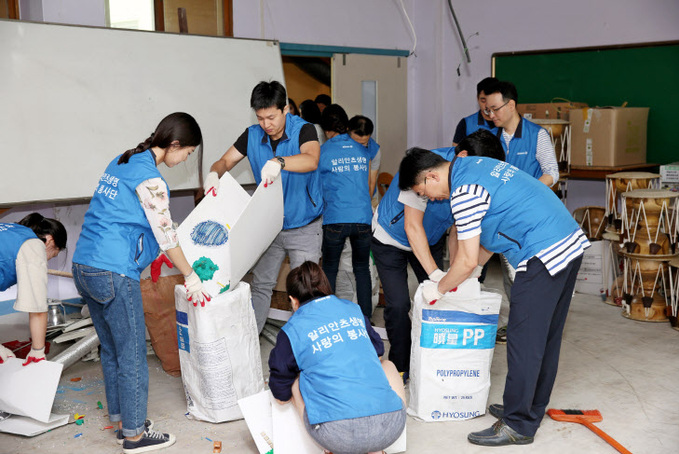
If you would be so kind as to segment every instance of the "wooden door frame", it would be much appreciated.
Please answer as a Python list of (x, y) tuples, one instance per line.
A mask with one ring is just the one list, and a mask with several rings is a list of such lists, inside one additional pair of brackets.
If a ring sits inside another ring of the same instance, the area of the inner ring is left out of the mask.
[[(223, 21), (224, 31), (224, 36), (233, 37), (233, 0), (222, 0)], [(165, 31), (164, 22), (164, 9), (163, 0), (154, 0), (155, 27), (156, 31)]]

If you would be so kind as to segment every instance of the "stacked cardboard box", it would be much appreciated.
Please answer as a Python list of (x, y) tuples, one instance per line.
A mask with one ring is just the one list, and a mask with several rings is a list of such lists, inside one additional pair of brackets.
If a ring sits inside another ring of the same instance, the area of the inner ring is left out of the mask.
[(550, 103), (539, 103), (517, 104), (517, 110), (520, 115), (528, 119), (550, 119), (569, 120), (569, 111), (573, 109), (581, 109), (587, 107), (587, 103), (577, 102), (554, 102)]
[(570, 111), (570, 119), (572, 135), (571, 165), (581, 167), (613, 167), (646, 163), (647, 127), (649, 108), (637, 108), (606, 107), (602, 108), (589, 108)]

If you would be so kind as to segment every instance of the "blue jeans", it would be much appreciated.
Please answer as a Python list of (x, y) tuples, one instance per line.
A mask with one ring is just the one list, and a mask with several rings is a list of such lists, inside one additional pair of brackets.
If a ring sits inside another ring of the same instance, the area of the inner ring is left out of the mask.
[(138, 281), (110, 271), (73, 263), (73, 274), (76, 287), (83, 299), (88, 305), (94, 326), (101, 343), (100, 354), (105, 386), (109, 417), (112, 422), (122, 421), (122, 432), (125, 437), (132, 437), (144, 432), (147, 408), (149, 375), (146, 354), (145, 325), (140, 285)]
[(323, 269), (330, 283), (333, 293), (335, 292), (336, 280), (342, 252), (345, 246), (345, 239), (349, 237), (352, 249), (352, 264), (356, 282), (358, 303), (364, 315), (370, 319), (372, 315), (372, 286), (369, 266), (370, 254), (370, 244), (372, 237), (371, 225), (366, 224), (348, 223), (328, 224), (323, 226), (323, 243), (322, 247)]

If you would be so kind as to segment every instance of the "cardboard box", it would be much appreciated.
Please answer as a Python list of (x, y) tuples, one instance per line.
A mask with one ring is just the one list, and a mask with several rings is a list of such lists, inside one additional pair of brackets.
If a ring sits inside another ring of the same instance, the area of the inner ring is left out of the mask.
[(571, 135), (571, 165), (583, 167), (613, 167), (646, 163), (647, 139), (647, 123), (649, 108), (637, 108), (606, 107), (602, 108), (589, 108), (570, 111)]
[(660, 166), (661, 183), (679, 183), (679, 162), (676, 162)]
[(518, 104), (517, 107), (519, 114), (528, 119), (554, 119), (569, 120), (569, 111), (573, 109), (580, 109), (588, 107), (587, 103), (577, 102), (555, 102), (551, 103), (536, 103)]

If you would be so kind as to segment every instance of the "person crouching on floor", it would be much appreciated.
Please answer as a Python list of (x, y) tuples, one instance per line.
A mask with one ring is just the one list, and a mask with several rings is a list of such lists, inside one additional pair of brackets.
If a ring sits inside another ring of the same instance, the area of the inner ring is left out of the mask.
[(380, 452), (395, 442), (404, 430), (406, 421), (405, 396), (402, 381), (393, 363), (380, 359), (384, 352), (383, 342), (357, 304), (332, 296), (330, 285), (320, 266), (308, 260), (290, 272), (287, 278), (286, 288), (294, 313), (278, 334), (276, 345), (269, 356), (270, 377), (269, 386), (278, 403), (284, 404), (291, 400), (297, 409), (310, 436), (323, 448), (335, 454), (359, 454)]

